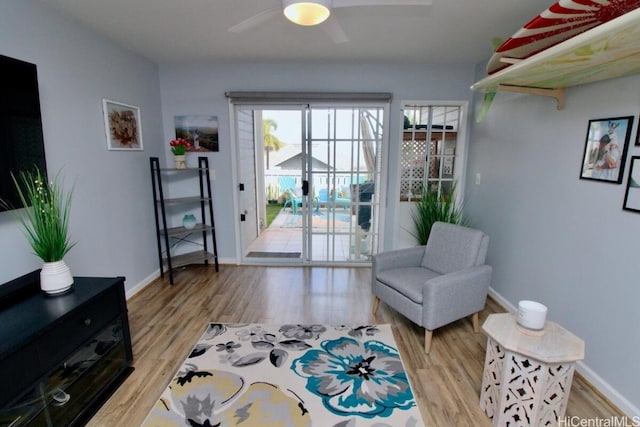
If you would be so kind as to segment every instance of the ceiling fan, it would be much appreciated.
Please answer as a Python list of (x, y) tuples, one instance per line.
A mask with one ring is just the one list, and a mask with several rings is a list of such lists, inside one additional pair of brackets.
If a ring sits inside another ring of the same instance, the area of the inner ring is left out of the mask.
[(348, 42), (348, 38), (341, 25), (331, 14), (331, 9), (345, 7), (370, 6), (406, 6), (410, 5), (427, 6), (432, 5), (432, 0), (282, 0), (282, 7), (269, 9), (263, 11), (229, 28), (228, 31), (235, 33), (240, 33), (256, 27), (283, 12), (290, 21), (299, 25), (310, 26), (321, 24), (321, 27), (336, 44)]

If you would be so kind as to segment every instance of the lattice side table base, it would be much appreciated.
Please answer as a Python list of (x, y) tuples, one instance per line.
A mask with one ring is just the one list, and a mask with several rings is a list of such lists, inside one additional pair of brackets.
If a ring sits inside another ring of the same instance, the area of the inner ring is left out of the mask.
[(480, 401), (480, 406), (492, 420), (494, 426), (536, 426), (557, 425), (559, 419), (564, 418), (574, 370), (574, 362), (566, 362), (550, 364), (504, 349), (499, 343), (488, 337), (487, 348)]

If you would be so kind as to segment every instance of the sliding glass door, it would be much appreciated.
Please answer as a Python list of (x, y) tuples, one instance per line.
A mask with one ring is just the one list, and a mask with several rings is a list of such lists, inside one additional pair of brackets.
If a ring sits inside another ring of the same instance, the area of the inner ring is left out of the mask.
[(301, 264), (368, 263), (378, 245), (381, 216), (380, 202), (384, 189), (382, 182), (382, 163), (383, 143), (386, 139), (386, 105), (341, 106), (333, 104), (307, 104), (303, 105), (253, 106), (238, 106), (233, 109), (236, 123), (237, 165), (240, 192), (238, 197), (241, 221), (241, 257), (243, 263), (278, 264)]
[(380, 193), (381, 171), (381, 156), (384, 131), (384, 111), (382, 107), (357, 107), (311, 106), (308, 111), (309, 134), (308, 139), (308, 160), (309, 180), (313, 196), (311, 202), (314, 207), (309, 217), (310, 260), (320, 262), (368, 262), (377, 247), (380, 212)]

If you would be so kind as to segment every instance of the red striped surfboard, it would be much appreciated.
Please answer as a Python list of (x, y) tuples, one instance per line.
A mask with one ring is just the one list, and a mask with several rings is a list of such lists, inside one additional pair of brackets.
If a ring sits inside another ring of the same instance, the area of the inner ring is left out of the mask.
[(487, 65), (487, 73), (492, 74), (510, 65), (510, 63), (504, 61), (512, 58), (517, 60), (526, 58), (574, 36), (640, 7), (640, 0), (560, 0), (531, 20), (501, 45), (490, 59)]

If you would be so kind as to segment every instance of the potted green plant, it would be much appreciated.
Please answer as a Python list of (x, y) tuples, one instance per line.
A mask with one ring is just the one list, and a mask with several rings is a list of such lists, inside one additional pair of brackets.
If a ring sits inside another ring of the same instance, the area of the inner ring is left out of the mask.
[(32, 172), (20, 172), (17, 179), (12, 173), (13, 178), (23, 210), (16, 211), (16, 215), (23, 226), (25, 234), (34, 252), (44, 263), (40, 273), (40, 284), (43, 291), (50, 294), (56, 294), (64, 292), (70, 289), (73, 283), (73, 277), (63, 258), (76, 243), (69, 240), (68, 226), (73, 188), (66, 195), (63, 188), (63, 180), (58, 172), (54, 180), (48, 183), (40, 170), (36, 169)]
[(411, 214), (415, 229), (412, 234), (416, 239), (420, 245), (426, 245), (433, 224), (438, 221), (468, 226), (470, 221), (463, 215), (462, 206), (456, 202), (456, 185), (455, 182), (448, 193), (442, 192), (439, 194), (437, 190), (432, 189), (425, 187), (420, 198), (416, 200), (415, 207)]
[(186, 165), (185, 154), (187, 150), (191, 148), (191, 144), (187, 140), (183, 138), (177, 138), (170, 141), (170, 145), (172, 153), (174, 156), (175, 165), (177, 169), (185, 169)]

